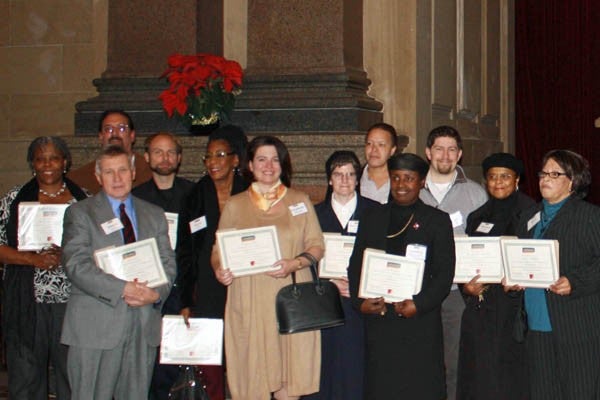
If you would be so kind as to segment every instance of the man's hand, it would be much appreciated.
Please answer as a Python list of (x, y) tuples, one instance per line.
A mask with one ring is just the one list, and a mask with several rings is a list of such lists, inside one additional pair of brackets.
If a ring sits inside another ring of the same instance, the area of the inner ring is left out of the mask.
[(144, 306), (149, 304), (153, 304), (158, 301), (160, 297), (159, 293), (155, 290), (147, 286), (147, 282), (129, 281), (131, 282), (127, 282), (124, 288), (122, 296), (123, 300), (131, 307), (139, 307)]

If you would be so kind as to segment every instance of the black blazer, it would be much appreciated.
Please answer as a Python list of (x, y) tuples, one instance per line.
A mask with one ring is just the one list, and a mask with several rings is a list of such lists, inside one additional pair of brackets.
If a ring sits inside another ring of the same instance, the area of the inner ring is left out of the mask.
[[(347, 227), (342, 227), (331, 205), (331, 198), (329, 197), (314, 207), (323, 232), (333, 232), (340, 233), (347, 235), (355, 236), (355, 233), (348, 233)], [(370, 199), (361, 196), (357, 193), (357, 203), (356, 210), (350, 220), (359, 220), (367, 208), (380, 206), (381, 204)]]
[[(600, 337), (600, 207), (594, 205), (577, 198), (569, 198), (561, 208), (548, 227), (542, 239), (555, 239), (559, 241), (559, 275), (564, 276), (568, 279), (572, 288), (571, 296), (560, 296), (546, 290), (546, 297), (553, 334), (557, 340), (571, 342), (582, 340), (587, 340)], [(517, 235), (521, 238), (532, 238), (535, 228), (527, 229), (527, 222), (538, 212), (542, 209), (542, 203), (537, 205), (523, 212), (517, 227)]]

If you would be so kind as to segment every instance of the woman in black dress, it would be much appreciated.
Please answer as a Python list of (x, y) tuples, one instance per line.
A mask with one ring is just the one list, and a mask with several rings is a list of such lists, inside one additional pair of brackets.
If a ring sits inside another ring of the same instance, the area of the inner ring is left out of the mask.
[[(515, 317), (520, 300), (517, 296), (506, 294), (500, 284), (480, 284), (477, 276), (461, 287), (466, 304), (462, 319), (458, 374), (457, 400), (475, 400), (479, 399), (494, 400), (520, 400), (528, 398), (526, 359), (524, 345), (516, 342), (512, 336)], [(529, 197), (518, 190), (519, 179), (523, 172), (523, 163), (512, 155), (507, 153), (495, 153), (486, 158), (482, 164), (483, 173), (490, 198), (487, 202), (468, 216), (466, 232), (469, 236), (491, 236), (514, 235), (516, 222), (522, 211), (532, 206), (535, 202)]]
[[(441, 313), (441, 303), (450, 291), (454, 273), (455, 255), (452, 225), (447, 213), (424, 204), (419, 198), (419, 192), (424, 185), (429, 165), (417, 155), (404, 153), (392, 156), (388, 161), (391, 186), (391, 200), (388, 204), (366, 210), (360, 221), (360, 225), (348, 272), (352, 305), (363, 313), (366, 327), (366, 350), (365, 399), (374, 400), (406, 399), (441, 400), (446, 398)], [(425, 264), (421, 291), (409, 299), (394, 303), (385, 303), (383, 297), (364, 299), (358, 297), (358, 289), (362, 271), (363, 252), (367, 248), (383, 250), (390, 254), (405, 256), (409, 253), (418, 254)]]
[[(332, 279), (340, 291), (345, 317), (345, 324), (342, 326), (321, 330), (321, 370), (320, 391), (312, 395), (304, 396), (304, 400), (362, 400), (364, 389), (364, 325), (362, 315), (352, 307), (349, 294), (348, 278)], [(327, 159), (325, 167), (329, 186), (325, 200), (314, 207), (323, 232), (338, 233), (345, 235), (355, 236), (358, 230), (360, 219), (366, 209), (379, 206), (379, 203), (363, 197), (357, 192), (361, 172), (360, 163), (355, 153), (351, 151), (336, 151)]]

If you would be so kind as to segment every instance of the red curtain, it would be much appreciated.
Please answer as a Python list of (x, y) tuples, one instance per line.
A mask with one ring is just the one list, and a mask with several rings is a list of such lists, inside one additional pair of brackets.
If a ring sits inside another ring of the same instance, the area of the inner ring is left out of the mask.
[(587, 201), (600, 204), (600, 128), (594, 128), (594, 120), (600, 116), (600, 0), (565, 1), (561, 0), (516, 0), (515, 5), (515, 31), (516, 155), (524, 161), (526, 168), (526, 177), (521, 186), (524, 191), (539, 199), (538, 180), (535, 174), (539, 170), (542, 156), (550, 149), (565, 148), (581, 153), (590, 163), (593, 181)]

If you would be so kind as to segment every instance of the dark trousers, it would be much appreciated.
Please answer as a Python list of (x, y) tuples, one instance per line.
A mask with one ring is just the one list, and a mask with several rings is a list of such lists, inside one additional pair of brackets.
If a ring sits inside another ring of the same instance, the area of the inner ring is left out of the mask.
[(60, 343), (61, 330), (65, 312), (66, 304), (36, 304), (35, 338), (33, 348), (24, 347), (19, 338), (6, 338), (6, 355), (8, 367), (8, 376), (9, 398), (17, 399), (48, 400), (48, 367), (50, 362), (54, 369), (56, 382), (56, 394), (58, 400), (68, 400), (71, 396), (68, 381), (66, 364), (68, 348)]

